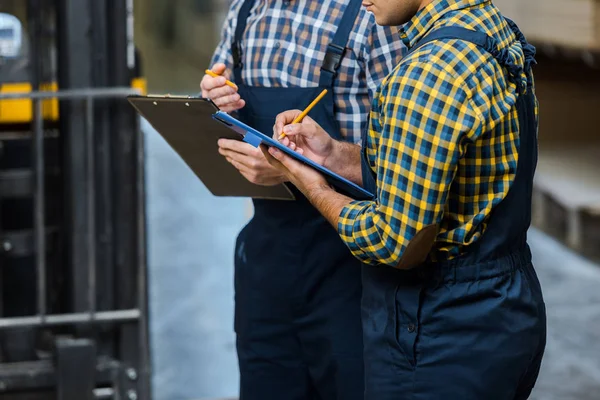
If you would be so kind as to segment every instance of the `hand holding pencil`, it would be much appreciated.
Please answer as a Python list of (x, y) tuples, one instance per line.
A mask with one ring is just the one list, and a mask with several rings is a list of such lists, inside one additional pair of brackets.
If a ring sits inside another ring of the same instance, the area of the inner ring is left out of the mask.
[(325, 162), (332, 152), (334, 147), (335, 141), (322, 127), (307, 114), (313, 108), (316, 103), (326, 95), (326, 91), (323, 91), (308, 108), (303, 111), (299, 110), (290, 110), (279, 114), (276, 118), (273, 138), (278, 139), (284, 145), (316, 162), (321, 165), (325, 165)]
[[(214, 78), (217, 78), (222, 76), (208, 69), (206, 69), (205, 72), (208, 75)], [(236, 85), (232, 82), (226, 79), (225, 84), (230, 87), (237, 91), (238, 89), (237, 85)]]
[(225, 65), (221, 63), (216, 63), (210, 70), (206, 70), (200, 85), (202, 92), (202, 97), (211, 99), (220, 109), (228, 113), (234, 111), (241, 109), (245, 106), (245, 102), (239, 95), (237, 85), (229, 80), (229, 76)]
[[(309, 105), (305, 110), (296, 117), (292, 123), (293, 124), (295, 124), (300, 123), (318, 102), (323, 99), (323, 97), (328, 93), (327, 89), (324, 89)], [(279, 137), (279, 141), (285, 137), (285, 132), (282, 132)]]

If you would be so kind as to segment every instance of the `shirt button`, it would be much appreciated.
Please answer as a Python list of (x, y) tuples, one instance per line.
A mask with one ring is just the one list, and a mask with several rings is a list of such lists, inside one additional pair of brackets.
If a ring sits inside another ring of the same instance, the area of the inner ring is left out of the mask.
[(408, 332), (411, 333), (415, 332), (416, 328), (416, 326), (412, 323), (408, 325)]
[(275, 45), (276, 48), (280, 48), (281, 46), (280, 42), (276, 42)]

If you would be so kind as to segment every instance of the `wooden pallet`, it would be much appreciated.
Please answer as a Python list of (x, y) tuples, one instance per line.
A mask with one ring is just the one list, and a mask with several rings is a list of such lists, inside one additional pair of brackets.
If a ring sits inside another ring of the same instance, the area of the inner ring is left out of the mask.
[(595, 260), (600, 261), (600, 202), (598, 204), (581, 209), (579, 218), (581, 223), (580, 227), (581, 231), (581, 253), (588, 258)]
[(576, 146), (567, 146), (541, 151), (534, 189), (532, 209), (532, 224), (562, 242), (575, 251), (591, 259), (600, 261), (600, 143), (583, 143)]
[(570, 248), (583, 256), (595, 261), (600, 261), (600, 203), (579, 208), (573, 208), (564, 203), (542, 188), (536, 187), (534, 192), (532, 225), (541, 230), (565, 244)]

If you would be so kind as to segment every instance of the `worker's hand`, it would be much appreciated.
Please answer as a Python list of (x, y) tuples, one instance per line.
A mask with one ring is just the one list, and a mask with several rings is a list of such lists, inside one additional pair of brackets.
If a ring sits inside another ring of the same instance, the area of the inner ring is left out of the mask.
[(324, 165), (327, 158), (332, 152), (334, 145), (334, 141), (328, 133), (324, 131), (322, 127), (311, 118), (307, 116), (303, 119), (301, 123), (291, 124), (294, 120), (301, 112), (301, 110), (292, 110), (281, 113), (277, 116), (274, 128), (274, 138), (278, 141), (282, 131), (286, 136), (279, 141), (286, 146), (290, 147), (292, 144), (296, 147), (296, 151), (319, 164)]
[(226, 84), (226, 80), (230, 79), (230, 74), (225, 65), (221, 63), (218, 63), (213, 66), (211, 70), (215, 73), (222, 76), (214, 78), (208, 75), (204, 75), (200, 85), (202, 93), (202, 97), (211, 99), (221, 110), (229, 113), (240, 109), (245, 106), (245, 102), (239, 95), (236, 90)]
[(329, 185), (321, 173), (310, 167), (294, 159), (280, 150), (274, 147), (269, 148), (262, 144), (260, 147), (266, 159), (272, 166), (285, 175), (286, 179), (292, 183), (306, 196), (310, 198), (309, 193), (314, 190), (325, 188), (329, 188)]
[(265, 158), (261, 150), (247, 143), (239, 141), (226, 139), (221, 139), (218, 141), (219, 149), (219, 153), (223, 155), (247, 180), (255, 184), (266, 186), (273, 186), (287, 181), (285, 175), (269, 164)]

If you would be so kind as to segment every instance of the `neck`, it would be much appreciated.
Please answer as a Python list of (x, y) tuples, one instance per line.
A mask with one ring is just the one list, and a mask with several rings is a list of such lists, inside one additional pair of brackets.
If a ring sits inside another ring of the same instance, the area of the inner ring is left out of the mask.
[(435, 0), (422, 0), (420, 3), (419, 8), (418, 10), (420, 11), (421, 10), (433, 2)]

